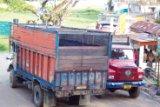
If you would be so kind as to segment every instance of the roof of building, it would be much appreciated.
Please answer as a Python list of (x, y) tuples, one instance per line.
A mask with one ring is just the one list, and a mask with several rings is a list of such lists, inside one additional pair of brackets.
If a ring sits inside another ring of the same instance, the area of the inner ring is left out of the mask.
[(144, 21), (139, 21), (135, 23), (130, 26), (132, 32), (133, 31), (139, 33), (147, 33), (155, 35), (160, 36), (160, 24), (153, 23)]

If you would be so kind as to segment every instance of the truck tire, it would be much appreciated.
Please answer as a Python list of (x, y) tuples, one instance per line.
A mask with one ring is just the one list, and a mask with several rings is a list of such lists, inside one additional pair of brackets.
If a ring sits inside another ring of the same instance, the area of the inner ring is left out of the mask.
[(79, 105), (80, 96), (78, 95), (73, 96), (69, 97), (69, 104), (72, 105)]
[(36, 106), (37, 107), (43, 107), (43, 103), (44, 93), (40, 86), (41, 85), (35, 85), (33, 91), (33, 99)]
[(139, 96), (140, 92), (140, 91), (139, 87), (134, 87), (129, 90), (129, 94), (131, 98), (137, 98)]
[(17, 78), (15, 74), (14, 73), (13, 69), (11, 70), (10, 71), (10, 87), (12, 88), (16, 88), (18, 83), (17, 80)]

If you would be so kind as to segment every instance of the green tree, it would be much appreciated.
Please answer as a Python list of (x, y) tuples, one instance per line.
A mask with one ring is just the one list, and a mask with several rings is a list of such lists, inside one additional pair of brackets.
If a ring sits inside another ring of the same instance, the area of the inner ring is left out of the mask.
[(25, 0), (0, 0), (1, 3), (5, 3), (8, 4), (9, 8), (9, 10), (14, 11), (24, 11), (33, 10), (33, 6), (30, 5), (25, 2)]
[(155, 22), (159, 24), (160, 24), (160, 19), (157, 19)]

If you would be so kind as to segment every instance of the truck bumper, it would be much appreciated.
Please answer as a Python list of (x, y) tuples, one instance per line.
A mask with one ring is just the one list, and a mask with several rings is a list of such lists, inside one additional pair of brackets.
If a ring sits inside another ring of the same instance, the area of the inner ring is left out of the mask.
[(104, 89), (98, 89), (96, 90), (80, 90), (68, 91), (62, 90), (64, 91), (56, 91), (55, 95), (57, 95), (55, 96), (59, 98), (63, 97), (67, 97), (77, 95), (101, 95), (105, 94), (106, 90)]
[(143, 81), (139, 81), (135, 82), (107, 82), (107, 84), (106, 88), (109, 89), (124, 89), (125, 85), (130, 85), (132, 87), (138, 87), (146, 85), (145, 84), (145, 82)]

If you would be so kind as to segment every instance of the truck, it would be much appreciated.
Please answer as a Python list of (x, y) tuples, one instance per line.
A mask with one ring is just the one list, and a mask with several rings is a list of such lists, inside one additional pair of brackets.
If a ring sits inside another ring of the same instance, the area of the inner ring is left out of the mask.
[[(145, 84), (143, 80), (144, 73), (142, 69), (136, 65), (135, 60), (134, 52), (133, 49), (132, 45), (130, 45), (128, 39), (127, 40), (127, 42), (125, 42), (126, 39), (123, 38), (123, 40), (121, 39), (117, 39), (115, 36), (113, 40), (112, 47), (111, 57), (109, 61), (109, 67), (107, 79), (107, 86), (106, 86), (109, 91), (114, 92), (117, 90), (124, 90), (128, 91), (129, 94), (131, 98), (136, 98), (139, 96), (140, 92), (140, 86), (142, 86)], [(122, 40), (124, 42), (117, 42), (116, 39), (118, 40)]]
[(116, 1), (111, 3), (113, 6), (113, 10), (110, 10), (106, 9), (111, 7), (109, 5), (106, 5), (106, 7), (104, 11), (103, 13), (102, 11), (102, 13), (98, 15), (98, 19), (96, 23), (96, 27), (94, 28), (104, 31), (108, 31), (113, 32), (116, 34), (114, 35), (119, 35), (130, 34), (130, 32), (129, 27), (134, 23), (138, 21), (143, 21), (147, 19), (145, 19), (146, 15), (147, 14), (142, 13), (141, 5), (136, 2), (123, 2), (125, 1), (121, 2)]
[(10, 73), (10, 85), (13, 89), (19, 86), (19, 84), (23, 84), (33, 91), (33, 101), (37, 107), (46, 107), (56, 106), (56, 102), (60, 99), (64, 99), (68, 101), (72, 105), (78, 105), (82, 102), (86, 103), (89, 99), (91, 95), (101, 95), (105, 93), (106, 89), (106, 83), (107, 75), (109, 64), (109, 60), (111, 53), (112, 36), (111, 33), (94, 30), (63, 27), (40, 25), (14, 23), (13, 26), (12, 34), (10, 38), (10, 48), (13, 55), (12, 62), (9, 66), (8, 70)]

